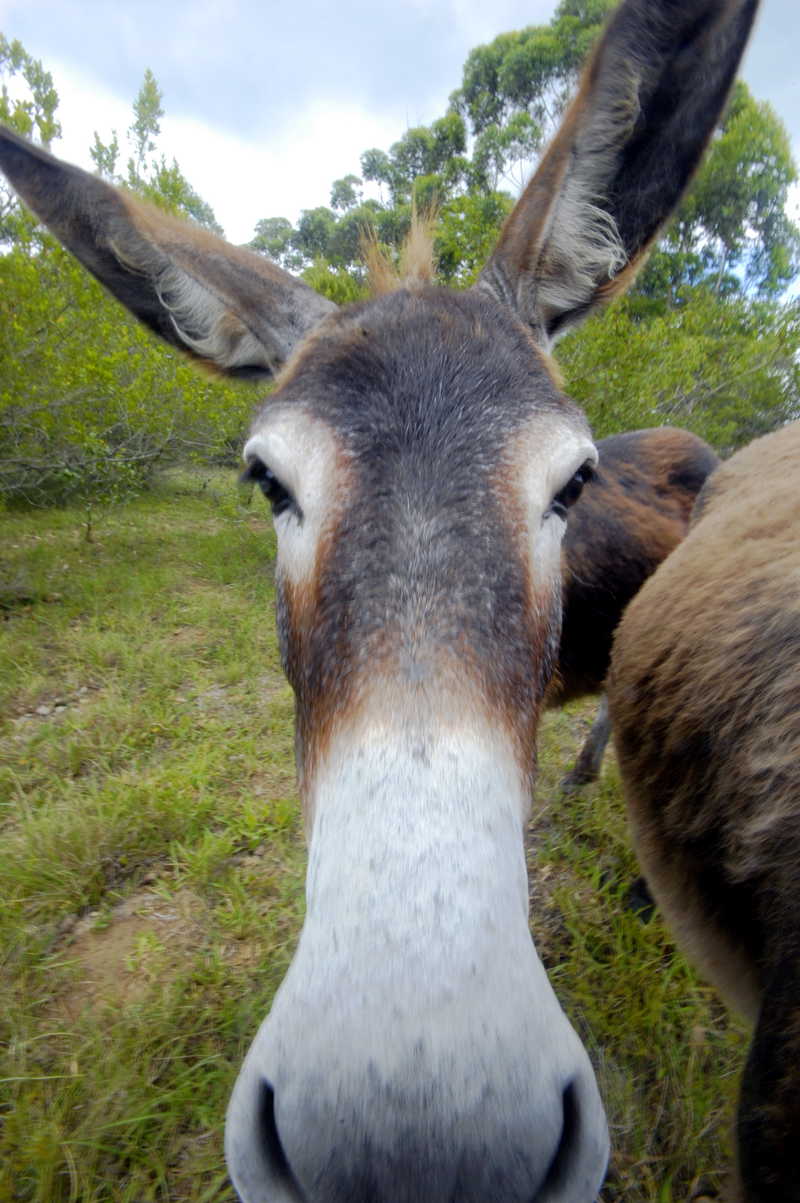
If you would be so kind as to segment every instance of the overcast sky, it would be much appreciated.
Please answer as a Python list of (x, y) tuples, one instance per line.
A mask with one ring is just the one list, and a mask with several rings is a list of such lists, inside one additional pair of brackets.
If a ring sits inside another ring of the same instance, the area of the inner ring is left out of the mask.
[[(410, 126), (428, 123), (443, 114), (450, 92), (460, 84), (462, 65), (470, 49), (501, 32), (550, 20), (557, 0), (294, 0), (47, 0), (0, 0), (0, 31), (21, 43), (51, 71), (60, 99), (59, 114), (65, 135), (53, 148), (58, 155), (91, 168), (88, 152), (95, 129), (106, 142), (115, 127), (121, 136), (133, 120), (131, 106), (147, 66), (154, 72), (165, 97), (160, 148), (177, 159), (186, 177), (212, 207), (232, 242), (248, 241), (259, 217), (282, 215), (296, 221), (300, 209), (328, 203), (331, 180), (358, 171), (360, 152), (374, 145), (385, 149)], [(744, 75), (757, 97), (771, 101), (791, 133), (796, 161), (800, 154), (800, 0), (767, 0), (745, 63)]]

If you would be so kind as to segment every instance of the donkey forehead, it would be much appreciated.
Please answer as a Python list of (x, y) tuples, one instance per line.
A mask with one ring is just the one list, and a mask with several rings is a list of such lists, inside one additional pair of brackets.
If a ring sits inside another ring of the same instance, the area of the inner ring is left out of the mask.
[(487, 294), (429, 288), (399, 291), (361, 305), (352, 306), (329, 317), (305, 343), (285, 371), (278, 390), (257, 419), (255, 429), (270, 421), (276, 402), (300, 402), (304, 411), (329, 426), (340, 445), (355, 458), (373, 462), (377, 447), (385, 458), (408, 451), (422, 469), (445, 458), (450, 472), (457, 472), (459, 463), (492, 462), (513, 436), (537, 414), (551, 414), (587, 440), (588, 428), (580, 410), (560, 393), (546, 355), (534, 340), (529, 330), (507, 309)]

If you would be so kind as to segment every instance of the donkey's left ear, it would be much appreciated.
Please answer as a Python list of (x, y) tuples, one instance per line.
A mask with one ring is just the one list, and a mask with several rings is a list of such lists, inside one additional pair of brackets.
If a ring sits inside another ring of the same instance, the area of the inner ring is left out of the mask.
[(545, 342), (552, 340), (594, 308), (629, 285), (658, 231), (680, 200), (720, 116), (751, 29), (759, 0), (622, 0), (583, 75), (582, 84), (540, 166), (507, 221), (478, 284), (512, 306)]
[(28, 206), (101, 283), (135, 315), (168, 342), (230, 376), (272, 376), (286, 360), (297, 343), (337, 306), (259, 255), (231, 245), (195, 225), (178, 220), (91, 175), (60, 160), (0, 126), (0, 167)]

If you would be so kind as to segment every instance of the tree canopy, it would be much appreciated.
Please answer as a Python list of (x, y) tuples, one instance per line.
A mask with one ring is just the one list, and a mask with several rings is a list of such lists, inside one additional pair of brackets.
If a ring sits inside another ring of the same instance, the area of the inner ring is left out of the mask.
[[(786, 215), (788, 189), (797, 177), (787, 133), (771, 106), (754, 98), (744, 82), (738, 82), (699, 172), (628, 297), (566, 341), (563, 356), (569, 388), (588, 410), (599, 434), (626, 427), (669, 422), (690, 426), (724, 451), (800, 413), (799, 383), (795, 366), (798, 330), (797, 304), (781, 300), (800, 272), (800, 233)], [(311, 280), (336, 301), (364, 289), (360, 242), (368, 230), (389, 253), (396, 255), (409, 227), (413, 207), (436, 214), (434, 246), (440, 280), (460, 287), (473, 283), (518, 192), (555, 129), (576, 86), (581, 67), (615, 0), (561, 0), (550, 23), (505, 33), (470, 52), (446, 113), (430, 125), (409, 129), (386, 150), (371, 147), (361, 155), (361, 175), (347, 174), (332, 184), (330, 206), (304, 211), (295, 227), (285, 218), (263, 218), (251, 246)]]
[[(503, 34), (470, 52), (463, 69), (461, 86), (451, 95), (448, 111), (429, 126), (410, 128), (387, 150), (372, 147), (361, 155), (361, 175), (348, 174), (332, 185), (330, 206), (304, 211), (295, 227), (285, 218), (263, 218), (252, 245), (294, 271), (320, 260), (360, 277), (359, 233), (372, 228), (381, 244), (396, 251), (407, 230), (412, 206), (438, 213), (437, 250), (442, 279), (467, 285), (512, 203), (511, 191), (518, 192), (554, 130), (575, 87), (582, 64), (615, 0), (561, 0), (550, 23)], [(674, 299), (681, 287), (706, 283), (717, 292), (778, 297), (797, 276), (800, 265), (800, 238), (786, 215), (787, 190), (797, 176), (786, 131), (771, 106), (755, 99), (740, 81), (700, 171), (637, 287), (643, 297)]]

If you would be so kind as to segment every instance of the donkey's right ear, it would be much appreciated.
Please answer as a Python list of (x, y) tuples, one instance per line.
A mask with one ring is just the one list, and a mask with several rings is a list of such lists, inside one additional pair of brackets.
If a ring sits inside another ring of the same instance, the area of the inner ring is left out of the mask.
[(228, 375), (258, 377), (274, 375), (304, 336), (337, 307), (260, 255), (234, 246), (198, 227), (177, 219), (34, 146), (0, 126), (0, 166), (25, 203), (96, 278), (136, 316), (168, 342)]

